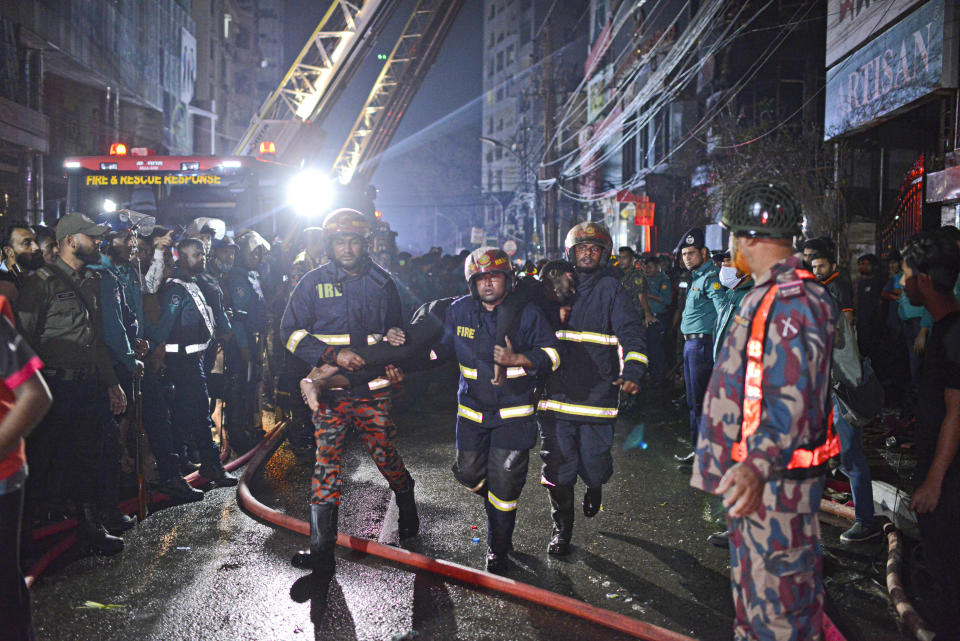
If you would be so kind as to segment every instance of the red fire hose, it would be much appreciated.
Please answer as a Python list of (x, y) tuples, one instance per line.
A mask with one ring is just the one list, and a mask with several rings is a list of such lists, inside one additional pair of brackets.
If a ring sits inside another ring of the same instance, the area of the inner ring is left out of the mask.
[[(336, 541), (341, 546), (424, 570), (462, 582), (490, 589), (576, 616), (591, 622), (650, 641), (695, 641), (689, 637), (663, 628), (530, 585), (447, 561), (437, 559), (399, 548), (383, 545), (372, 540), (339, 533)], [(262, 519), (301, 534), (309, 535), (309, 524), (303, 521), (269, 508), (258, 501), (249, 490), (248, 480), (278, 445), (283, 432), (275, 431), (267, 440), (265, 447), (259, 449), (242, 475), (237, 490), (238, 502), (245, 510)]]
[[(52, 547), (29, 568), (25, 577), (25, 581), (28, 588), (32, 587), (36, 580), (52, 563), (69, 549), (76, 541), (76, 536), (72, 534)], [(76, 519), (70, 519), (47, 526), (34, 529), (31, 533), (32, 540), (38, 541), (56, 534), (72, 530), (76, 527), (77, 523)], [(231, 471), (241, 466), (253, 457), (267, 442), (266, 438), (255, 447), (243, 455), (224, 465), (226, 471)], [(119, 506), (120, 510), (128, 514), (136, 513), (137, 507), (137, 499), (133, 498), (122, 502)], [(195, 487), (203, 485), (209, 481), (195, 472), (184, 478), (188, 483)], [(155, 502), (166, 500), (170, 497), (155, 491), (152, 495)], [(278, 425), (271, 431), (270, 435), (279, 431), (282, 426)]]

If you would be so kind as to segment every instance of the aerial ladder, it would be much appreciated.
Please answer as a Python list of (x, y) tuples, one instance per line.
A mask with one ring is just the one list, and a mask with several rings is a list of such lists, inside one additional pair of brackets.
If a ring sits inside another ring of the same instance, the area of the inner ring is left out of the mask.
[[(366, 0), (361, 7), (355, 2), (336, 0), (331, 5), (276, 90), (268, 97), (250, 123), (235, 152), (239, 155), (258, 155), (261, 143), (273, 142), (277, 161), (297, 165), (322, 143), (319, 127), (370, 51), (399, 4), (398, 0)], [(406, 110), (435, 60), (464, 0), (418, 0), (382, 68), (331, 169), (331, 173), (341, 184), (353, 186), (357, 192), (369, 181), (397, 129)]]

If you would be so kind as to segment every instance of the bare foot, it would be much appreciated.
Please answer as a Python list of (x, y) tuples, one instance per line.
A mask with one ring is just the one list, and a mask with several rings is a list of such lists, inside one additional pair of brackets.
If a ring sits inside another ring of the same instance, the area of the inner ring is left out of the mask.
[(491, 384), (498, 387), (503, 385), (506, 379), (506, 368), (500, 365), (495, 363), (494, 366), (494, 377), (490, 380)]

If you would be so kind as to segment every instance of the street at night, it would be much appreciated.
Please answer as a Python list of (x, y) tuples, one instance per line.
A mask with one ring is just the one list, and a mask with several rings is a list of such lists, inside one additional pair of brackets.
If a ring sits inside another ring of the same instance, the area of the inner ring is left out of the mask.
[[(239, 508), (233, 491), (217, 488), (199, 505), (171, 507), (156, 513), (129, 535), (122, 559), (80, 559), (42, 579), (34, 590), (37, 620), (57, 623), (38, 626), (38, 639), (194, 639), (620, 639), (630, 637), (543, 607), (341, 548), (336, 576), (323, 594), (311, 594), (303, 604), (293, 600), (290, 591), (312, 587), (287, 560), (305, 541), (305, 537), (259, 521)], [(522, 498), (514, 544), (519, 568), (507, 576), (698, 639), (726, 639), (731, 621), (727, 553), (706, 543), (706, 536), (718, 528), (702, 495), (688, 488), (688, 476), (677, 471), (672, 455), (679, 446), (679, 412), (670, 400), (649, 392), (638, 415), (618, 421), (614, 476), (600, 514), (590, 521), (577, 514), (573, 555), (557, 561), (544, 554), (550, 522), (547, 494), (539, 485), (539, 462), (534, 456)], [(397, 416), (401, 452), (416, 479), (422, 524), (421, 535), (404, 545), (408, 550), (482, 569), (484, 547), (471, 539), (486, 540), (481, 502), (454, 481), (449, 469), (453, 453), (453, 372), (444, 370), (447, 384), (437, 393), (403, 397)], [(836, 539), (844, 522), (825, 515), (823, 522), (827, 561), (828, 612), (850, 639), (901, 639), (873, 562), (881, 552), (879, 542), (842, 549)], [(381, 477), (354, 438), (345, 457), (346, 486), (341, 514), (341, 531), (395, 545), (396, 509)], [(263, 504), (305, 519), (309, 471), (283, 445), (252, 481), (253, 493)], [(84, 608), (85, 601), (123, 606), (112, 610)], [(423, 375), (410, 386), (422, 392), (426, 387)], [(644, 450), (635, 429), (643, 429)]]
[(948, 0), (21, 0), (0, 3), (0, 641), (359, 640), (960, 641), (960, 2)]

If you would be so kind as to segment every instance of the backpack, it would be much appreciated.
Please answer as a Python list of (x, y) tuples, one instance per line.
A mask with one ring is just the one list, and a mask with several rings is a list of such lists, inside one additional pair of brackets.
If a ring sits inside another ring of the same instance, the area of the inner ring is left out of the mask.
[(854, 329), (844, 315), (840, 313), (832, 361), (833, 365), (834, 391), (843, 418), (854, 427), (862, 427), (874, 420), (881, 412), (884, 402), (884, 390), (872, 367), (870, 359), (861, 359)]

